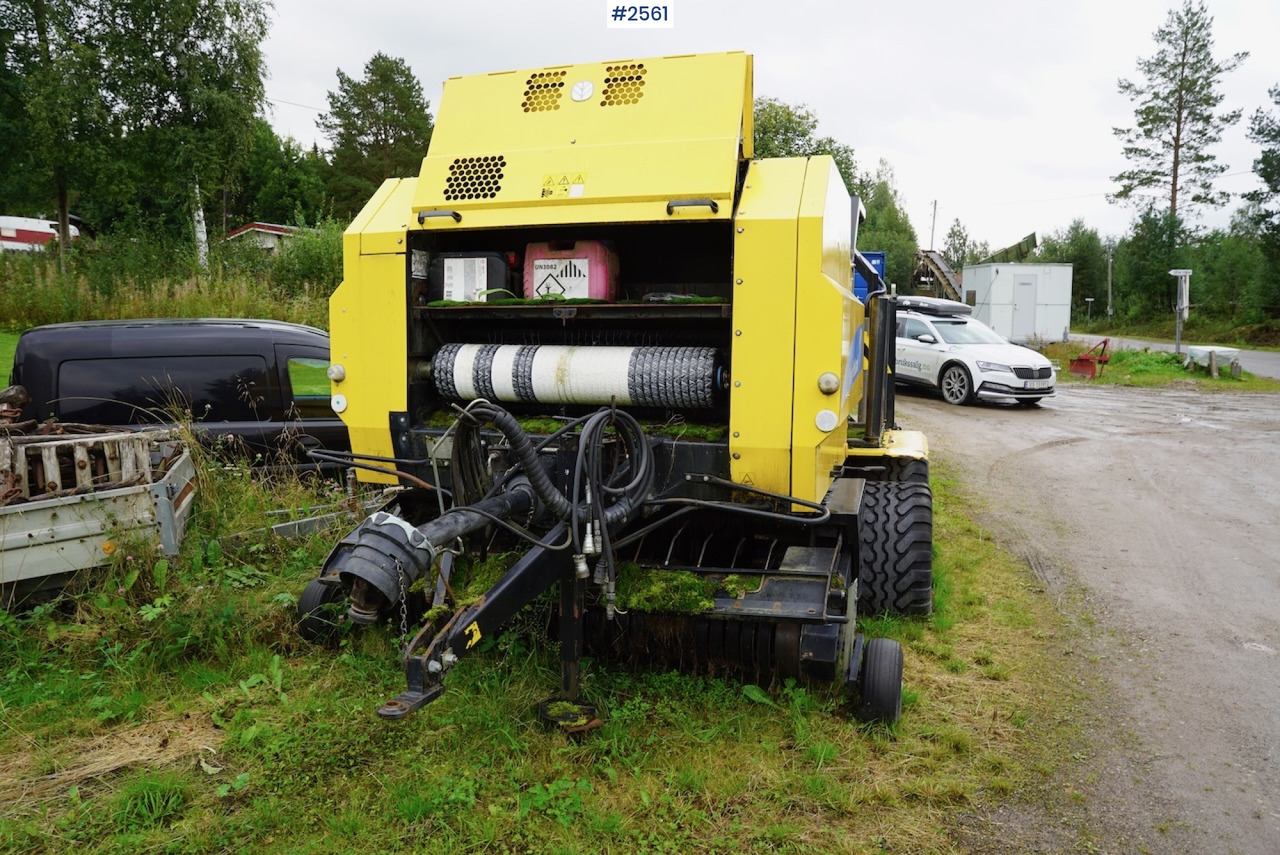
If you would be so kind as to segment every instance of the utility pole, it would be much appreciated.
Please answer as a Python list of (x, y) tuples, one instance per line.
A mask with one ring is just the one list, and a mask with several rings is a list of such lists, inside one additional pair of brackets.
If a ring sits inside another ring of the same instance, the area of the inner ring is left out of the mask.
[(929, 247), (931, 251), (934, 249), (934, 237), (936, 229), (936, 218), (937, 200), (935, 199), (932, 205), (932, 221)]

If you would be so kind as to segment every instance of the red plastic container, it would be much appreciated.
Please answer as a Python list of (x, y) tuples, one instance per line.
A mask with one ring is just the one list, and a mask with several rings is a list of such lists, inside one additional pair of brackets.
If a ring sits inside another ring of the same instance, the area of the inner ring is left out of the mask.
[(595, 299), (613, 302), (617, 299), (618, 260), (616, 254), (601, 241), (585, 240), (573, 242), (533, 243), (527, 246), (524, 262), (524, 292), (527, 299)]

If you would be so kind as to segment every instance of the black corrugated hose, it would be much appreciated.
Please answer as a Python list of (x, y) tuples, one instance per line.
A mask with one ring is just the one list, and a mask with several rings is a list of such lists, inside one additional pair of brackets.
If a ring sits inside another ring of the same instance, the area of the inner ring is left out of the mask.
[[(607, 558), (611, 571), (613, 563), (608, 546), (609, 531), (625, 524), (652, 495), (655, 478), (653, 450), (638, 421), (625, 411), (614, 408), (603, 408), (588, 416), (567, 424), (558, 433), (565, 433), (580, 425), (579, 449), (575, 465), (572, 494), (568, 497), (552, 482), (530, 438), (510, 413), (492, 403), (478, 402), (469, 408), (469, 414), (481, 421), (492, 424), (508, 440), (513, 458), (530, 483), (536, 494), (556, 518), (569, 521), (575, 552), (583, 552), (583, 535), (592, 519), (599, 520), (601, 529), (601, 551)], [(614, 428), (622, 446), (605, 474), (610, 452), (605, 440), (609, 426)]]

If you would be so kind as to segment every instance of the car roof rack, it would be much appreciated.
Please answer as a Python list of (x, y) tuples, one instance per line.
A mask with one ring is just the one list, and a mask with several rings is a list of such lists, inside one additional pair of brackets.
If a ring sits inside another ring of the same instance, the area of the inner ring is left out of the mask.
[(916, 311), (924, 314), (939, 315), (971, 315), (973, 310), (968, 304), (952, 300), (937, 298), (914, 296), (899, 296), (898, 301), (898, 308)]

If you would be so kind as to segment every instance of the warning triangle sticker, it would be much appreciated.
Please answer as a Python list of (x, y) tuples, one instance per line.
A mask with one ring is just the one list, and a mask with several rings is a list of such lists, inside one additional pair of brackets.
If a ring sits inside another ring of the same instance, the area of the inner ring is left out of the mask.
[(562, 296), (566, 294), (566, 289), (563, 283), (554, 274), (549, 274), (539, 283), (535, 289), (535, 293), (541, 296)]
[(750, 474), (745, 474), (741, 480), (740, 483), (745, 486), (754, 486), (754, 481)]
[(569, 183), (568, 176), (566, 175), (561, 177), (560, 181), (557, 183), (560, 185), (568, 185)]

